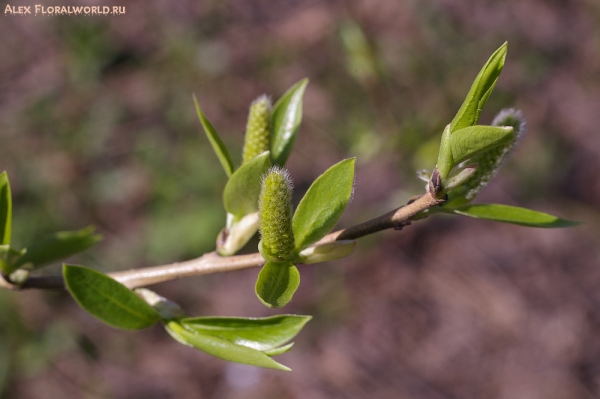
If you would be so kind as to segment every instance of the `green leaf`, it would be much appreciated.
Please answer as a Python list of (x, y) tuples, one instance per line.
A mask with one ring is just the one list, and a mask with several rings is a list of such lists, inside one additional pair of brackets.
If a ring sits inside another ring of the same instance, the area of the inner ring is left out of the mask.
[(128, 330), (137, 330), (147, 328), (155, 324), (161, 318), (156, 311), (135, 293), (122, 284), (102, 273), (85, 267), (65, 264), (63, 268), (63, 274), (67, 288), (73, 297), (81, 307), (102, 321), (115, 327)]
[(187, 329), (191, 331), (214, 336), (218, 338), (224, 339), (236, 344), (244, 346), (261, 351), (266, 351), (276, 349), (294, 337), (312, 317), (310, 316), (288, 315), (279, 315), (271, 317), (259, 318), (217, 317), (200, 317), (179, 319), (180, 323)]
[(225, 339), (218, 338), (212, 335), (204, 334), (196, 332), (192, 332), (187, 329), (177, 321), (169, 321), (165, 327), (171, 336), (181, 343), (188, 346), (194, 347), (209, 354), (227, 361), (267, 368), (290, 371), (289, 368), (275, 361), (263, 352), (244, 346), (233, 343)]
[(238, 221), (244, 216), (258, 211), (258, 200), (260, 192), (262, 176), (266, 173), (271, 165), (268, 151), (257, 156), (244, 164), (233, 173), (227, 183), (224, 190), (223, 195), (224, 206), (227, 212), (234, 215)]
[(294, 85), (277, 101), (273, 108), (272, 117), (273, 134), (271, 148), (271, 156), (274, 165), (284, 166), (286, 161), (290, 154), (296, 139), (298, 129), (302, 119), (302, 102), (305, 89), (309, 80), (305, 78)]
[(228, 177), (232, 175), (235, 169), (232, 158), (227, 148), (211, 123), (206, 117), (201, 109), (195, 96), (195, 94), (193, 97), (198, 117), (203, 127), (205, 133), (224, 170)]
[(514, 139), (514, 132), (512, 127), (500, 126), (490, 126), (475, 125), (454, 132), (451, 136), (450, 144), (454, 166), (463, 161), (477, 154), (507, 143)]
[(507, 51), (507, 41), (502, 46), (495, 51), (476, 77), (472, 86), (459, 110), (451, 123), (450, 131), (453, 133), (460, 129), (477, 124), (481, 111), (493, 89), (503, 68)]
[(580, 222), (567, 220), (545, 213), (523, 208), (498, 204), (475, 204), (473, 205), (467, 205), (451, 209), (446, 209), (445, 207), (439, 208), (446, 213), (453, 213), (467, 216), (482, 219), (514, 224), (531, 227), (550, 228), (554, 228), (571, 227), (580, 224)]
[(279, 263), (271, 262), (267, 262), (260, 271), (256, 285), (256, 294), (260, 301), (266, 306), (272, 308), (277, 308), (286, 305), (292, 298), (300, 283), (300, 275), (298, 269), (290, 262), (283, 262)]
[(437, 163), (436, 167), (442, 180), (442, 181), (446, 179), (454, 165), (452, 153), (451, 138), (450, 125), (448, 124), (444, 129), (441, 137)]
[(296, 251), (298, 252), (316, 242), (324, 236), (335, 226), (342, 214), (352, 194), (354, 177), (354, 169), (355, 159), (351, 158), (340, 162), (332, 166), (314, 181), (300, 202), (293, 218), (293, 227)]
[(12, 211), (12, 198), (9, 180), (6, 170), (0, 174), (0, 245), (10, 244), (11, 233)]
[(76, 231), (70, 231), (58, 232), (51, 236), (45, 239), (35, 243), (27, 248), (27, 252), (16, 261), (16, 267), (30, 263), (33, 268), (38, 268), (44, 265), (52, 263), (86, 250), (101, 240), (102, 236), (94, 233), (94, 226), (89, 227)]

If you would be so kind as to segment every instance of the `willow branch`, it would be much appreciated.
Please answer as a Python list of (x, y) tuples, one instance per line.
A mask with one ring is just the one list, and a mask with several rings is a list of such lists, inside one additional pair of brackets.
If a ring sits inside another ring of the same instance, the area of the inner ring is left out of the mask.
[[(187, 261), (158, 266), (134, 269), (110, 273), (109, 275), (126, 286), (132, 289), (156, 284), (186, 277), (245, 269), (264, 265), (265, 261), (259, 253), (222, 257), (215, 252), (211, 252), (203, 255), (198, 258)], [(328, 234), (313, 246), (316, 246), (342, 240), (354, 240), (381, 231), (392, 228), (399, 229), (410, 224), (414, 220), (422, 218), (419, 214), (444, 202), (438, 198), (439, 186), (430, 184), (430, 190), (426, 193), (406, 205), (360, 224)], [(64, 289), (64, 281), (62, 276), (32, 276), (21, 286), (17, 286), (0, 279), (0, 287), (11, 289), (27, 289), (31, 288), (46, 289)]]

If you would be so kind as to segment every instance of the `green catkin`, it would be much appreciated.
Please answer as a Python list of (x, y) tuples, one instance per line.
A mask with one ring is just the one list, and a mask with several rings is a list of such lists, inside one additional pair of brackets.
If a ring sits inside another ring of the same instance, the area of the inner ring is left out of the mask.
[(243, 148), (243, 163), (247, 162), (263, 152), (270, 149), (270, 124), (271, 102), (268, 96), (262, 95), (252, 102), (250, 108), (246, 130), (244, 147)]
[(272, 167), (263, 179), (259, 200), (259, 214), (262, 251), (267, 260), (274, 261), (283, 261), (288, 260), (294, 249), (294, 239), (292, 225), (292, 204), (291, 200), (292, 186), (288, 171), (279, 167)]
[(471, 201), (477, 194), (496, 174), (504, 162), (511, 153), (517, 143), (523, 135), (526, 129), (526, 124), (521, 111), (513, 109), (504, 109), (497, 114), (492, 123), (493, 126), (513, 126), (515, 136), (512, 141), (502, 146), (496, 147), (490, 150), (477, 155), (463, 162), (459, 167), (470, 164), (477, 163), (477, 169), (473, 176), (462, 185), (456, 189), (450, 192), (450, 197), (453, 198), (463, 197)]

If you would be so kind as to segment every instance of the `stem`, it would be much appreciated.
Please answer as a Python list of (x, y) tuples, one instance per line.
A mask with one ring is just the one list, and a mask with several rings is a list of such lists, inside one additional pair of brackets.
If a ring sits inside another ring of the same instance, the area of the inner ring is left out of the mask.
[[(131, 289), (147, 286), (181, 278), (199, 275), (224, 272), (262, 266), (265, 262), (260, 253), (223, 257), (219, 256), (216, 252), (209, 252), (195, 259), (187, 261), (158, 266), (134, 269), (107, 274)], [(398, 230), (416, 220), (423, 218), (420, 213), (440, 204), (445, 200), (436, 198), (436, 194), (440, 189), (439, 185), (430, 186), (430, 191), (410, 202), (406, 205), (360, 224), (328, 234), (313, 246), (316, 246), (341, 240), (353, 240), (384, 230), (393, 228)], [(62, 276), (32, 276), (21, 286), (11, 284), (3, 279), (0, 279), (0, 288), (6, 288), (15, 290), (32, 288), (45, 289), (64, 289), (64, 281)]]

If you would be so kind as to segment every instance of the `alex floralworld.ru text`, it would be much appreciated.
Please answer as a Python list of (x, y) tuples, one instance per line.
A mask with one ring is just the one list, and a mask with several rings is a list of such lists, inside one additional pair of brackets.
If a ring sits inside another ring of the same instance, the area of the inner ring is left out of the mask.
[(125, 6), (50, 6), (34, 5), (32, 11), (32, 6), (12, 6), (7, 4), (4, 11), (4, 15), (121, 15), (126, 13)]

